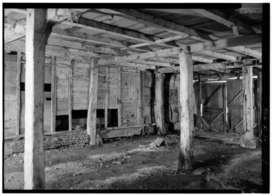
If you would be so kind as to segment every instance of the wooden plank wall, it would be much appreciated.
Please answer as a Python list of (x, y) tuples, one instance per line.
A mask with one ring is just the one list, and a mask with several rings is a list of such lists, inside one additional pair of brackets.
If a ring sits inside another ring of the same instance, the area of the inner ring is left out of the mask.
[[(138, 101), (141, 90), (139, 81), (140, 77), (139, 70), (132, 68), (119, 68), (115, 66), (100, 66), (98, 70), (99, 71), (98, 84), (98, 109), (105, 109), (106, 98), (106, 94), (108, 91), (108, 109), (117, 109), (121, 110), (121, 115), (117, 118), (121, 117), (121, 126), (137, 125), (139, 119), (138, 114), (142, 114), (136, 108), (140, 106)], [(15, 135), (16, 117), (16, 89), (17, 55), (12, 55), (6, 54), (5, 57), (5, 106), (5, 135), (6, 137)], [(73, 71), (73, 83), (72, 87), (73, 97), (72, 106), (73, 110), (87, 110), (88, 106), (89, 74), (89, 64), (79, 59), (75, 59)], [(58, 56), (57, 55), (56, 60), (56, 111), (57, 115), (68, 115), (68, 88), (69, 72), (71, 68), (69, 59)], [(44, 92), (44, 128), (45, 132), (50, 132), (51, 108), (51, 92)], [(24, 118), (25, 106), (24, 102), (25, 98), (25, 93), (21, 90), (21, 125), (20, 123), (21, 134), (24, 134)], [(51, 84), (51, 57), (46, 59), (45, 74), (45, 84)], [(24, 83), (25, 79), (25, 74), (24, 63), (22, 63), (22, 69), (21, 82)], [(79, 121), (73, 118), (73, 125), (78, 122)], [(84, 121), (80, 120), (80, 123), (86, 123), (86, 118)], [(108, 77), (106, 77), (106, 69), (108, 69)], [(151, 86), (150, 81), (147, 86), (147, 88)], [(121, 91), (117, 89), (121, 85)], [(150, 122), (148, 119), (145, 123)], [(150, 100), (145, 101), (150, 103)], [(148, 103), (145, 104), (148, 108)], [(23, 54), (23, 60), (25, 59)]]

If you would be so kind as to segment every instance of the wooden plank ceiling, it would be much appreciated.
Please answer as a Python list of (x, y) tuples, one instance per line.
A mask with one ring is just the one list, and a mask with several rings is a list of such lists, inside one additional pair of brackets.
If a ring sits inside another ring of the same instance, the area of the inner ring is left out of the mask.
[[(118, 59), (118, 62), (125, 61), (132, 63), (141, 64), (153, 69), (157, 66), (160, 68), (178, 66), (178, 54), (171, 51), (177, 51), (178, 48), (191, 48), (194, 65), (218, 63), (231, 64), (236, 64), (245, 60), (256, 60), (256, 64), (261, 64), (262, 50), (261, 39), (257, 38), (261, 36), (262, 13), (257, 5), (258, 11), (253, 7), (242, 6), (240, 9), (227, 10), (181, 9), (144, 9), (140, 10), (110, 9), (52, 9), (50, 13), (55, 13), (50, 15), (48, 19), (53, 19), (56, 23), (50, 36), (49, 43), (50, 44), (84, 50), (95, 53), (95, 56), (100, 56), (100, 61), (114, 63), (114, 59)], [(20, 40), (24, 40), (25, 30), (25, 16), (26, 10), (20, 9), (5, 9), (5, 49), (14, 50), (14, 42)], [(198, 51), (194, 48), (200, 44), (204, 45), (208, 44), (213, 45), (214, 40), (222, 40), (226, 42), (222, 47), (199, 47), (203, 49)], [(248, 36), (256, 36), (258, 41), (244, 42)], [(237, 38), (239, 45), (234, 44), (229, 41), (233, 37)], [(165, 55), (161, 55), (165, 51), (170, 51), (165, 53)], [(156, 56), (157, 53), (162, 56)]]

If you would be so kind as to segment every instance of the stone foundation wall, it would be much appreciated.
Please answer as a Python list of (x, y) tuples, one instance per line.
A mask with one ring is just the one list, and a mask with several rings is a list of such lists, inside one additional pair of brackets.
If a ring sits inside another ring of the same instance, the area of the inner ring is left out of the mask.
[[(86, 132), (87, 131), (74, 131), (70, 132), (64, 131), (66, 132), (57, 132), (53, 134), (45, 134), (44, 137), (44, 149), (46, 150), (55, 149), (63, 147), (76, 146), (83, 146), (88, 145), (89, 141), (89, 138)], [(19, 153), (23, 153), (24, 151), (24, 138), (22, 137), (18, 137), (16, 138), (5, 139), (4, 142), (4, 157), (6, 157), (12, 154)]]

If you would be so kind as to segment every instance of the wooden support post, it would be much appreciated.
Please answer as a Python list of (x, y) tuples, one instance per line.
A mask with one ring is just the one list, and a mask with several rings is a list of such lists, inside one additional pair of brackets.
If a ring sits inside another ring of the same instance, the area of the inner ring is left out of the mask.
[(137, 97), (137, 120), (138, 124), (142, 124), (142, 87), (141, 72), (142, 71), (138, 70), (138, 82)]
[(87, 125), (87, 133), (90, 137), (90, 145), (95, 145), (96, 143), (96, 114), (97, 98), (98, 80), (98, 74), (97, 59), (92, 58), (90, 62), (90, 75), (89, 94), (89, 104), (88, 108)]
[(157, 133), (160, 134), (166, 134), (167, 132), (166, 128), (165, 127), (164, 102), (164, 75), (161, 73), (156, 72), (155, 75), (155, 120), (157, 128)]
[(198, 129), (200, 129), (201, 131), (202, 127), (202, 123), (201, 119), (203, 116), (203, 108), (202, 93), (202, 86), (201, 77), (199, 74), (199, 86), (198, 101), (199, 109), (198, 116), (199, 114), (198, 119)]
[(16, 132), (15, 130), (16, 135), (19, 135), (20, 133), (20, 124), (21, 108), (21, 93), (20, 89), (21, 77), (21, 73), (22, 69), (21, 64), (21, 52), (17, 52), (17, 66), (16, 83)]
[(253, 105), (254, 107), (253, 100), (253, 77), (252, 79), (253, 74), (252, 67), (244, 67), (242, 68), (243, 72), (243, 86), (244, 90), (243, 101), (243, 126), (244, 132), (241, 138), (240, 143), (241, 147), (245, 148), (254, 149), (256, 148), (256, 140), (254, 134), (254, 114)]
[(181, 127), (180, 134), (180, 146), (178, 164), (178, 170), (187, 170), (191, 169), (192, 148), (192, 132), (194, 127), (193, 118), (194, 107), (193, 106), (193, 71), (192, 58), (191, 53), (186, 53), (188, 52), (183, 50), (179, 52), (180, 72), (180, 97), (179, 95), (180, 103), (180, 123)]
[(104, 109), (105, 115), (105, 128), (109, 127), (108, 126), (108, 110), (109, 94), (109, 77), (108, 79), (109, 75), (109, 66), (106, 66), (106, 88), (105, 101), (105, 105)]
[(262, 72), (260, 71), (258, 71), (257, 89), (257, 93), (256, 98), (257, 106), (258, 110), (257, 115), (257, 136), (260, 137), (261, 137), (262, 133)]
[(69, 131), (72, 131), (72, 118), (73, 102), (73, 75), (74, 63), (74, 59), (72, 59), (70, 63), (71, 68), (69, 69), (68, 82), (68, 110), (69, 114), (68, 112), (69, 118)]
[(229, 127), (228, 122), (228, 102), (227, 97), (228, 99), (227, 92), (227, 83), (224, 83), (223, 86), (222, 95), (223, 99), (222, 97), (223, 105), (223, 131), (226, 132), (227, 132)]
[(118, 111), (118, 127), (122, 126), (121, 125), (121, 110), (122, 112), (121, 107), (121, 88), (122, 90), (121, 81), (121, 69), (122, 68), (118, 67), (117, 78), (117, 89), (118, 87), (117, 91), (118, 89), (117, 93), (117, 97)]
[(55, 132), (56, 128), (56, 96), (57, 98), (56, 91), (57, 93), (56, 86), (56, 78), (57, 80), (56, 73), (56, 58), (54, 55), (52, 58), (51, 75), (51, 127), (51, 132)]
[(44, 151), (43, 136), (44, 112), (44, 72), (45, 52), (45, 48), (47, 40), (47, 28), (46, 9), (27, 9), (26, 20), (26, 48), (25, 85), (25, 134), (24, 157), (24, 189), (43, 189), (45, 185)]

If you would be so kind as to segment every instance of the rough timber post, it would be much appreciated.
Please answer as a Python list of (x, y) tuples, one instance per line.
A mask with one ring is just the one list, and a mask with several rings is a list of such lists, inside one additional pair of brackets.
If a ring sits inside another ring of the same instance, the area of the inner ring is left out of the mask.
[(198, 129), (202, 130), (200, 129), (202, 129), (202, 124), (201, 119), (203, 116), (203, 109), (202, 94), (202, 87), (201, 76), (199, 74), (199, 86), (198, 101), (198, 107), (199, 105), (198, 114)]
[(178, 170), (187, 170), (191, 169), (191, 163), (192, 151), (191, 147), (193, 126), (193, 115), (194, 111), (193, 98), (193, 72), (192, 57), (190, 53), (186, 51), (181, 50), (179, 54), (180, 74), (180, 98), (179, 96), (180, 102), (180, 123), (181, 127), (180, 134), (180, 146), (178, 164)]
[(45, 185), (44, 153), (43, 138), (43, 132), (44, 116), (43, 112), (44, 106), (44, 72), (45, 50), (47, 39), (47, 30), (46, 9), (28, 9), (26, 16), (26, 55), (25, 98), (25, 120), (25, 137), (24, 160), (24, 189), (43, 189)]
[(256, 148), (256, 140), (254, 134), (254, 124), (253, 95), (253, 80), (252, 76), (253, 74), (252, 67), (244, 67), (242, 68), (243, 72), (243, 87), (244, 91), (243, 98), (243, 128), (244, 132), (240, 140), (240, 143), (241, 147), (245, 148), (254, 149)]
[(228, 99), (227, 92), (227, 83), (223, 83), (223, 88), (222, 93), (223, 99), (222, 97), (223, 101), (223, 126), (224, 132), (227, 132), (229, 127), (228, 122), (228, 102), (227, 97)]
[(261, 137), (262, 133), (262, 125), (261, 127), (262, 123), (262, 72), (260, 71), (258, 71), (257, 88), (256, 103), (257, 101), (257, 133), (258, 137)]
[(73, 96), (73, 79), (74, 63), (74, 59), (71, 59), (70, 63), (71, 69), (70, 67), (69, 72), (68, 79), (69, 77), (68, 84), (68, 110), (69, 114), (68, 112), (69, 120), (69, 131), (72, 131), (72, 118)]
[(90, 145), (95, 145), (96, 143), (96, 114), (97, 96), (98, 74), (97, 59), (92, 58), (90, 62), (90, 74), (89, 93), (89, 102), (87, 118), (87, 134), (89, 135), (90, 139)]
[(54, 57), (56, 56), (52, 57), (51, 75), (51, 132), (55, 132), (56, 128), (56, 90), (57, 92), (56, 87), (56, 78), (57, 80), (56, 73), (56, 57)]
[(166, 134), (164, 110), (164, 99), (163, 95), (164, 83), (164, 75), (161, 73), (157, 73), (159, 72), (155, 73), (155, 120), (157, 128), (157, 133), (160, 134)]
[(21, 108), (21, 94), (20, 90), (21, 74), (21, 68), (22, 70), (21, 63), (21, 52), (18, 51), (17, 54), (17, 67), (16, 84), (16, 135), (19, 135), (20, 133), (20, 124)]

